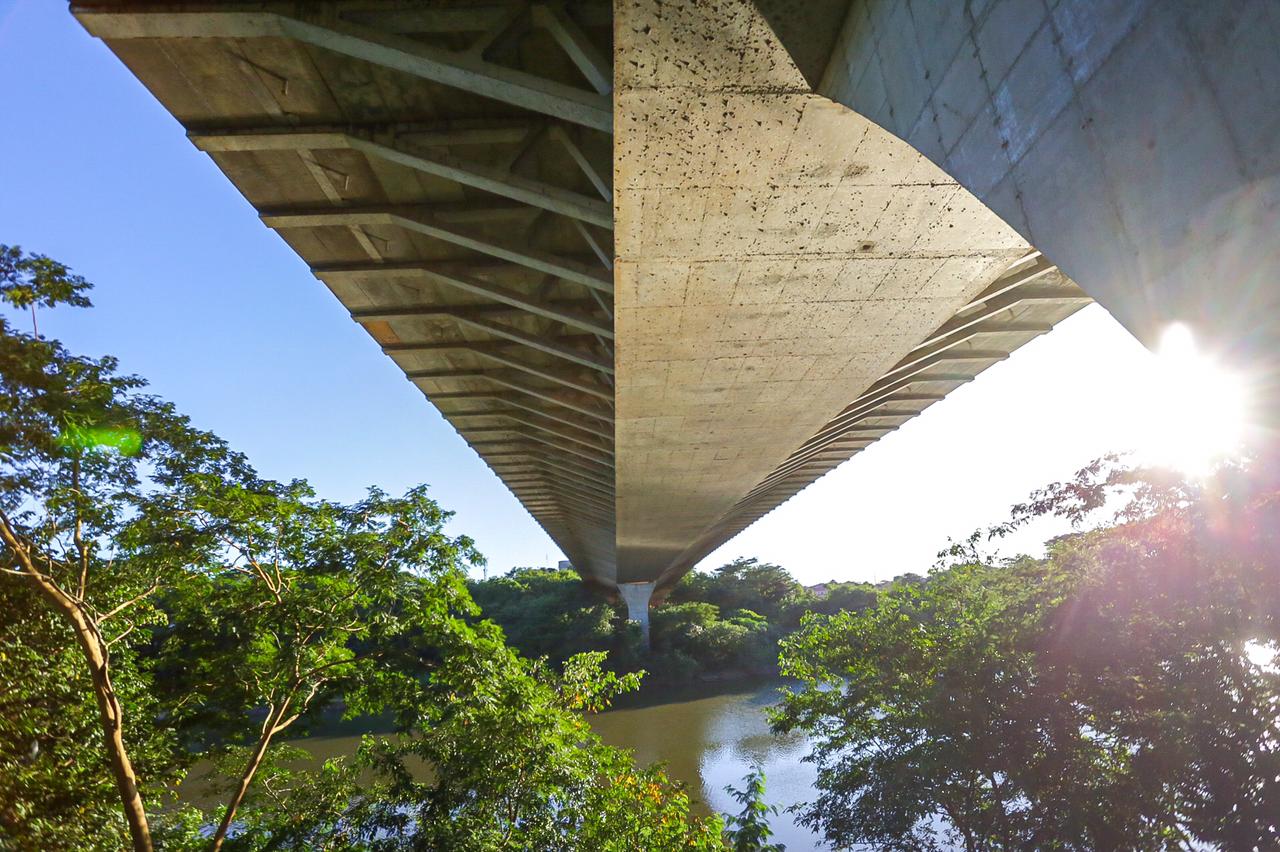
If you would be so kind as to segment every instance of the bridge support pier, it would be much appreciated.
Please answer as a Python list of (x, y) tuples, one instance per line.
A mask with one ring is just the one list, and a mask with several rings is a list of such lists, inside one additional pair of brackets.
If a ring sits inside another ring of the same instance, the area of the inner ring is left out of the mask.
[(630, 582), (617, 584), (619, 593), (627, 607), (629, 621), (638, 622), (641, 629), (645, 650), (650, 648), (650, 632), (649, 609), (650, 602), (655, 586), (655, 582)]

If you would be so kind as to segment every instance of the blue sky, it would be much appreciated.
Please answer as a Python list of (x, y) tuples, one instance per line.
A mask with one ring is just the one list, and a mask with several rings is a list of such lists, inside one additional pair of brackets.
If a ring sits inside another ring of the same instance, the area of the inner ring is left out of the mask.
[[(495, 572), (517, 565), (552, 564), (561, 556), (550, 539), (285, 244), (269, 230), (207, 157), (188, 143), (181, 128), (103, 45), (87, 36), (59, 1), (0, 0), (0, 91), (4, 91), (4, 131), (0, 133), (0, 241), (59, 258), (96, 283), (93, 310), (43, 313), (40, 330), (87, 354), (113, 354), (203, 427), (218, 433), (249, 455), (262, 473), (277, 478), (306, 477), (327, 497), (352, 500), (370, 483), (393, 491), (426, 481), (441, 504), (457, 512), (453, 529), (474, 536)], [(998, 520), (1033, 488), (1067, 475), (1100, 453), (1140, 445), (1151, 429), (1150, 401), (1136, 391), (1152, 359), (1101, 308), (1090, 307), (837, 470), (712, 555), (704, 566), (749, 554), (784, 564), (806, 583), (829, 579), (882, 579), (907, 570), (925, 571), (949, 537)]]

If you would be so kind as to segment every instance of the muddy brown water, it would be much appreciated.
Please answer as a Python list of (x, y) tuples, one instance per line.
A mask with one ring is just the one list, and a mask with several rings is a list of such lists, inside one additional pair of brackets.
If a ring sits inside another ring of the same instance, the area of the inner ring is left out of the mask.
[[(781, 809), (772, 820), (776, 842), (784, 843), (789, 852), (828, 848), (809, 830), (799, 825), (785, 807), (813, 798), (814, 767), (800, 760), (809, 750), (804, 736), (773, 736), (763, 710), (778, 700), (781, 683), (773, 680), (725, 684), (707, 684), (677, 689), (656, 687), (590, 719), (593, 728), (607, 744), (632, 750), (640, 764), (664, 762), (670, 775), (685, 784), (700, 812), (740, 810), (724, 788), (731, 784), (739, 787), (753, 763), (762, 766), (767, 776), (767, 800)], [(359, 744), (360, 736), (317, 736), (290, 742), (310, 755), (302, 764), (317, 766), (327, 759), (352, 754)], [(185, 794), (196, 802), (204, 798), (198, 767)]]

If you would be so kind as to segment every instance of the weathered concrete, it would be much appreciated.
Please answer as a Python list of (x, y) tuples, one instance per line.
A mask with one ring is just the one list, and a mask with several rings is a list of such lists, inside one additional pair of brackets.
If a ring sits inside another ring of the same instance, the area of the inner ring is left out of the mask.
[(1170, 320), (1188, 323), (1212, 346), (1280, 388), (1280, 5), (1271, 0), (970, 0), (859, 0), (853, 3), (819, 91), (887, 127), (939, 164), (1064, 270), (1140, 338), (1151, 343)]
[(625, 0), (520, 6), (491, 2), (157, 3), (103, 0), (75, 5), (77, 16), (118, 54), (514, 492), (589, 581), (620, 594), (645, 625), (648, 600), (729, 536), (1081, 306), (1087, 298), (1063, 271), (1149, 342), (1169, 320), (1180, 320), (1280, 389), (1280, 12), (1272, 0), (757, 0)]
[(1028, 250), (1027, 243), (930, 161), (874, 123), (814, 92), (759, 12), (748, 0), (704, 1), (627, 0), (616, 5), (615, 160), (616, 251), (618, 580), (673, 579), (715, 544), (703, 536), (811, 435)]
[(628, 614), (628, 620), (638, 624), (641, 631), (644, 645), (647, 649), (650, 644), (650, 621), (649, 610), (655, 587), (655, 581), (647, 582), (623, 582), (616, 585), (619, 595), (626, 606)]
[(549, 4), (519, 16), (507, 5), (396, 3), (154, 3), (102, 0), (73, 7), (83, 24), (112, 48), (291, 247), (499, 476), (589, 579), (608, 577), (613, 557), (612, 292), (608, 46), (613, 14), (607, 2), (576, 4), (573, 18)]

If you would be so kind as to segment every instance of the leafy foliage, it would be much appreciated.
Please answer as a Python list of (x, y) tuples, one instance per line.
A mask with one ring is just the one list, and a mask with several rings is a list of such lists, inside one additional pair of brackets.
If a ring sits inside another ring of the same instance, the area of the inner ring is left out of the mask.
[[(19, 331), (0, 318), (0, 600), (6, 619), (0, 623), (0, 845), (22, 848), (152, 849), (205, 849), (216, 823), (215, 843), (238, 849), (600, 848), (720, 849), (721, 823), (691, 816), (688, 797), (657, 769), (636, 769), (627, 753), (601, 745), (582, 719), (640, 680), (603, 671), (601, 654), (568, 657), (561, 674), (515, 655), (494, 623), (481, 621), (465, 584), (465, 567), (480, 562), (471, 541), (444, 532), (448, 515), (418, 487), (396, 498), (375, 490), (350, 506), (319, 499), (303, 481), (285, 484), (259, 479), (243, 458), (144, 391), (141, 379), (119, 375), (115, 361), (72, 356), (59, 343)], [(356, 760), (333, 761), (316, 771), (292, 769), (277, 736), (336, 706), (349, 716), (388, 712), (397, 731), (369, 739)], [(13, 306), (86, 305), (86, 283), (55, 262), (0, 246), (0, 297)], [(197, 756), (215, 757), (215, 788), (226, 790), (229, 804), (204, 813), (193, 805), (148, 814), (147, 809)]]
[(1275, 529), (1280, 503), (1228, 477), (1199, 492), (1183, 483), (1117, 472), (1103, 464), (1068, 486), (1048, 490), (1015, 511), (1015, 524), (1052, 511), (1077, 520), (1109, 504), (1106, 494), (1126, 496), (1121, 523), (1057, 540), (1046, 559), (995, 565), (967, 562), (937, 572), (924, 585), (899, 585), (864, 612), (807, 618), (800, 633), (783, 643), (783, 671), (801, 680), (774, 720), (780, 730), (807, 730), (814, 738), (820, 796), (804, 810), (804, 821), (838, 844), (873, 843), (888, 849), (936, 849), (956, 840), (967, 849), (1183, 849), (1192, 839), (1228, 848), (1269, 848), (1279, 842), (1280, 753), (1275, 750), (1280, 683), (1275, 669), (1256, 666), (1245, 654), (1251, 642), (1276, 642), (1280, 555)]
[(0, 301), (20, 309), (36, 306), (53, 307), (60, 305), (79, 307), (90, 307), (91, 303), (85, 293), (93, 286), (82, 277), (71, 273), (68, 267), (43, 255), (27, 255), (19, 247), (0, 244)]
[(779, 639), (797, 627), (804, 611), (835, 612), (845, 608), (862, 608), (874, 601), (874, 586), (852, 583), (829, 583), (822, 599), (800, 585), (781, 567), (751, 559), (739, 559), (709, 573), (690, 573), (680, 580), (651, 614), (652, 650), (647, 653), (640, 645), (638, 632), (628, 631), (625, 612), (585, 586), (577, 573), (565, 570), (518, 568), (500, 576), (471, 583), (471, 590), (484, 615), (502, 626), (510, 642), (528, 657), (545, 657), (557, 665), (577, 653), (608, 650), (612, 666), (625, 671), (645, 670), (658, 681), (679, 681), (708, 676), (757, 675), (775, 673)]
[[(121, 812), (120, 798), (101, 744), (101, 721), (83, 656), (68, 626), (31, 589), (0, 579), (0, 696), (0, 849), (57, 849), (116, 850), (129, 845), (129, 834)], [(113, 684), (127, 708), (125, 737), (148, 800), (163, 800), (165, 788), (180, 780), (189, 757), (179, 746), (173, 730), (156, 722), (160, 710), (136, 652), (118, 646), (112, 656)]]
[(744, 780), (744, 786), (741, 790), (729, 785), (725, 790), (744, 808), (738, 815), (728, 817), (726, 835), (734, 852), (785, 852), (785, 845), (769, 843), (769, 839), (773, 834), (769, 824), (769, 817), (779, 813), (776, 807), (765, 803), (766, 777), (760, 766), (754, 766)]
[[(139, 784), (125, 737), (128, 722), (122, 706), (123, 684), (115, 683), (114, 661), (129, 656), (148, 628), (164, 620), (154, 601), (160, 589), (183, 578), (176, 564), (157, 561), (141, 564), (119, 559), (119, 540), (134, 519), (139, 502), (193, 473), (240, 470), (244, 462), (214, 437), (191, 427), (171, 406), (142, 392), (142, 380), (119, 374), (113, 358), (91, 359), (69, 354), (60, 344), (20, 331), (0, 317), (0, 570), (8, 583), (21, 583), (44, 601), (65, 628), (34, 635), (48, 620), (37, 619), (22, 626), (22, 641), (29, 647), (78, 648), (100, 720), (100, 734), (136, 850), (152, 846)], [(13, 306), (87, 305), (86, 282), (55, 262), (0, 245), (0, 298)], [(26, 797), (44, 794), (25, 785), (14, 808), (25, 808)]]
[(470, 583), (470, 590), (485, 617), (501, 625), (510, 643), (530, 658), (546, 657), (558, 665), (578, 653), (616, 650), (618, 612), (600, 596), (588, 588), (576, 572), (569, 570), (530, 568), (515, 568), (500, 576)]

